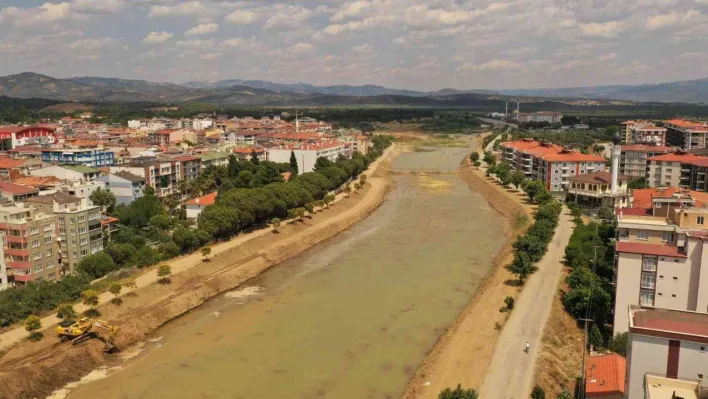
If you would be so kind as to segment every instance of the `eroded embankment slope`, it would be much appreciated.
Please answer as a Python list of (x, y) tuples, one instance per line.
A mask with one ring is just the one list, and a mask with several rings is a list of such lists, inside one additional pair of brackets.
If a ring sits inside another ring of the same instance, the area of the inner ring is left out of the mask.
[[(386, 172), (372, 169), (366, 172), (370, 176), (365, 187), (343, 200), (301, 222), (282, 226), (277, 234), (263, 234), (214, 256), (211, 260), (174, 276), (171, 284), (155, 284), (139, 289), (135, 295), (123, 296), (124, 302), (121, 306), (106, 304), (99, 307), (102, 317), (121, 327), (116, 342), (119, 348), (126, 348), (144, 339), (162, 325), (201, 305), (209, 299), (223, 292), (234, 288), (267, 269), (343, 231), (375, 210), (384, 200), (390, 182)], [(69, 382), (78, 380), (92, 370), (111, 361), (113, 357), (102, 352), (103, 344), (95, 340), (88, 341), (76, 346), (61, 343), (49, 332), (47, 337), (37, 343), (23, 343), (9, 350), (0, 361), (0, 398), (27, 398), (44, 397)], [(396, 153), (396, 149), (388, 152), (382, 163), (387, 163)]]

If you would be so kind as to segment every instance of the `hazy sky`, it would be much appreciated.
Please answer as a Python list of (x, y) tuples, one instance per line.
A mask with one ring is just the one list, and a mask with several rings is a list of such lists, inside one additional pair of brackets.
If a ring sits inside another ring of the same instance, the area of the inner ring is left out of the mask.
[(450, 0), (273, 1), (165, 0), (68, 0), (62, 1), (0, 0), (0, 75), (31, 71), (62, 77), (90, 75), (178, 82), (235, 78), (323, 84), (377, 84), (390, 87), (428, 90), (449, 87), (461, 89), (481, 88), (496, 89), (650, 83), (708, 77), (708, 0), (501, 0), (497, 2)]

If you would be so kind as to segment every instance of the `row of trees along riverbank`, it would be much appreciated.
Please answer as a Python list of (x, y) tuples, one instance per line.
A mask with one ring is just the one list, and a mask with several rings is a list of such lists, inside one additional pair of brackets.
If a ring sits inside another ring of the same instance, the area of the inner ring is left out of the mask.
[[(334, 198), (331, 192), (335, 190), (351, 190), (350, 183), (357, 186), (366, 182), (363, 174), (357, 183), (352, 183), (392, 142), (391, 136), (373, 136), (373, 145), (366, 157), (356, 152), (351, 159), (340, 158), (335, 163), (322, 158), (317, 160), (315, 171), (292, 177), (288, 182), (284, 181), (282, 172), (297, 172), (293, 164), (251, 161), (239, 162), (234, 156), (230, 156), (228, 166), (207, 168), (192, 185), (181, 184), (179, 195), (162, 199), (158, 198), (152, 188), (146, 188), (145, 195), (129, 205), (115, 206), (115, 197), (105, 191), (91, 199), (97, 204), (106, 207), (110, 214), (120, 219), (119, 230), (112, 235), (103, 252), (85, 257), (78, 265), (76, 274), (67, 276), (56, 282), (34, 282), (0, 292), (0, 327), (7, 327), (32, 315), (42, 314), (55, 309), (60, 305), (78, 300), (94, 279), (110, 274), (117, 279), (130, 276), (129, 271), (150, 266), (193, 251), (216, 240), (226, 240), (238, 234), (265, 227), (274, 219), (296, 218), (328, 203)], [(183, 194), (202, 195), (217, 189), (218, 193), (215, 204), (205, 208), (199, 217), (196, 229), (188, 219), (179, 199)], [(106, 284), (97, 283), (99, 288), (106, 288)]]

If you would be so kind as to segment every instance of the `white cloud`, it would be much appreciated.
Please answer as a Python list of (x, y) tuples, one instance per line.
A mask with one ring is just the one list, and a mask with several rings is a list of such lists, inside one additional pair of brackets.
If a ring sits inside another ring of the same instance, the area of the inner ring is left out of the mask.
[(704, 52), (685, 52), (683, 53), (678, 55), (674, 57), (674, 60), (689, 61), (704, 60), (708, 60), (708, 53)]
[(24, 26), (28, 27), (41, 25), (59, 21), (70, 18), (73, 15), (71, 9), (71, 4), (66, 1), (61, 3), (45, 3), (38, 7), (24, 9), (16, 7), (6, 7), (0, 10), (0, 23), (10, 22), (13, 26), (20, 27)]
[(123, 7), (123, 0), (72, 0), (71, 7), (78, 12), (100, 14), (113, 13), (117, 12)]
[(73, 50), (90, 51), (94, 51), (99, 50), (102, 48), (116, 43), (116, 39), (104, 37), (100, 37), (98, 38), (85, 38), (79, 39), (69, 44), (68, 47)]
[(228, 39), (222, 42), (221, 44), (222, 46), (231, 47), (237, 47), (241, 46), (245, 43), (243, 39), (239, 38), (231, 38), (233, 39)]
[(374, 52), (374, 48), (370, 45), (367, 43), (353, 47), (354, 52), (362, 54), (372, 53)]
[(204, 35), (209, 34), (215, 32), (219, 29), (219, 25), (215, 23), (204, 23), (196, 26), (188, 30), (185, 34), (189, 36), (198, 35)]
[(462, 65), (458, 68), (458, 71), (463, 72), (477, 71), (500, 70), (513, 70), (522, 69), (525, 64), (509, 60), (495, 59), (482, 63), (483, 64), (466, 63)]
[(697, 10), (688, 10), (684, 12), (678, 12), (674, 11), (666, 14), (655, 15), (650, 17), (646, 20), (645, 27), (649, 30), (655, 30), (670, 27), (677, 25), (683, 25), (687, 23), (708, 23), (706, 16)]
[(220, 59), (223, 55), (222, 53), (207, 53), (205, 54), (201, 54), (199, 57), (200, 59), (205, 60), (216, 60)]
[(619, 21), (611, 21), (609, 22), (600, 23), (594, 22), (580, 25), (581, 32), (588, 37), (592, 37), (613, 38), (626, 29), (626, 25)]
[(353, 32), (364, 31), (384, 26), (389, 25), (395, 21), (397, 17), (388, 15), (390, 16), (381, 16), (371, 17), (358, 21), (353, 21), (343, 24), (333, 24), (328, 26), (323, 29), (323, 32), (328, 35), (334, 36), (349, 32)]
[(309, 19), (313, 15), (312, 11), (306, 8), (296, 7), (291, 5), (286, 8), (282, 9), (266, 19), (264, 27), (267, 29), (272, 29), (281, 30), (294, 29), (299, 27)]
[(208, 48), (212, 47), (214, 43), (214, 39), (208, 39), (204, 40), (200, 39), (195, 39), (191, 40), (177, 41), (176, 45), (180, 47), (197, 48)]
[(155, 5), (151, 6), (148, 13), (148, 17), (159, 17), (182, 16), (192, 16), (196, 17), (205, 12), (206, 8), (204, 4), (200, 1), (188, 1), (186, 2), (181, 2), (174, 5)]
[(225, 20), (230, 23), (237, 24), (245, 25), (253, 23), (259, 19), (259, 15), (252, 11), (244, 10), (236, 10), (226, 16)]
[(315, 48), (311, 43), (299, 42), (287, 48), (287, 53), (291, 55), (295, 55), (295, 56), (313, 52)]
[(150, 44), (157, 44), (164, 43), (173, 37), (174, 37), (174, 34), (166, 31), (157, 31), (149, 33), (143, 40), (143, 43)]
[(598, 57), (598, 60), (601, 61), (605, 62), (615, 60), (617, 57), (618, 56), (616, 52), (609, 52)]

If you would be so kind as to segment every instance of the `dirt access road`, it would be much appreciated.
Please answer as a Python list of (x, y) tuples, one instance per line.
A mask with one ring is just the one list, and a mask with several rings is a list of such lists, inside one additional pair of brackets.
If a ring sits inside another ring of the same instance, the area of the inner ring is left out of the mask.
[[(532, 387), (535, 363), (543, 335), (544, 328), (548, 319), (563, 265), (564, 252), (574, 228), (572, 218), (564, 207), (553, 239), (544, 258), (538, 264), (539, 271), (531, 276), (515, 303), (515, 307), (498, 340), (493, 359), (479, 397), (503, 399), (522, 399), (527, 398)], [(523, 353), (527, 340), (530, 344), (529, 354)]]

